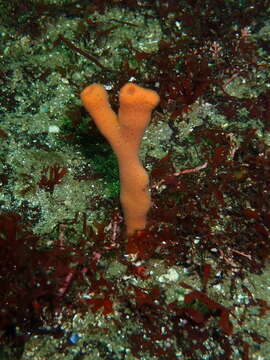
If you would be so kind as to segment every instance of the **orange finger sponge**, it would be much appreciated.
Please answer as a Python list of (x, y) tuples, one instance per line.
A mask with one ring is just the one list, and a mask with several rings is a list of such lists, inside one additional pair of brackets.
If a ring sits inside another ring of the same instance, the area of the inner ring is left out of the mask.
[(135, 231), (145, 229), (147, 214), (151, 206), (151, 202), (149, 190), (149, 178), (139, 158), (139, 148), (145, 130), (150, 120), (152, 110), (156, 107), (159, 102), (159, 95), (154, 91), (143, 88), (133, 83), (127, 83), (120, 91), (120, 104), (118, 116), (114, 113), (109, 103), (107, 92), (101, 84), (93, 84), (85, 88), (81, 94), (81, 99), (86, 109), (92, 117), (100, 131), (107, 139), (110, 143), (117, 157), (119, 163), (120, 187), (120, 199), (124, 215), (128, 235), (132, 235)]

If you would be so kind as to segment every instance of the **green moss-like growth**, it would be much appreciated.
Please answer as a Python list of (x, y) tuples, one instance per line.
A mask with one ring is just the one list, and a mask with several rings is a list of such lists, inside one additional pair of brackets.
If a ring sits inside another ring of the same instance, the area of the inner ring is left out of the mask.
[(67, 111), (67, 115), (62, 119), (63, 124), (62, 126), (64, 143), (71, 143), (77, 146), (85, 157), (89, 162), (94, 177), (98, 177), (104, 181), (106, 188), (106, 196), (111, 197), (116, 197), (119, 193), (119, 185), (118, 166), (116, 158), (110, 146), (104, 138), (98, 131), (95, 126), (90, 120), (88, 116), (81, 116), (78, 107), (70, 111)]

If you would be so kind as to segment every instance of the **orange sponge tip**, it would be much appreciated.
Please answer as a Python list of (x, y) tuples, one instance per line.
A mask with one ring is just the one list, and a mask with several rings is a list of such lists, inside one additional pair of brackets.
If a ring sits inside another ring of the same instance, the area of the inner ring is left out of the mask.
[(108, 102), (108, 95), (105, 89), (102, 85), (96, 83), (86, 87), (81, 93), (80, 96), (82, 101), (84, 105), (87, 109), (87, 111), (90, 107), (91, 109), (102, 106), (106, 103)]
[(152, 109), (157, 106), (160, 100), (159, 96), (155, 91), (141, 87), (133, 83), (127, 83), (121, 88), (119, 96), (120, 102), (120, 104), (131, 106), (135, 106), (139, 104), (142, 107)]

